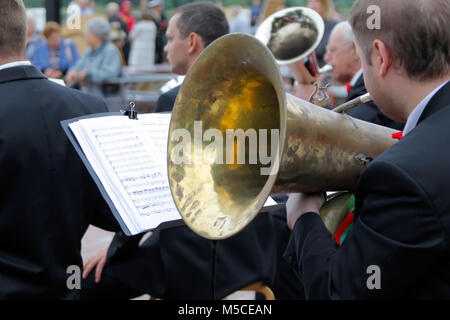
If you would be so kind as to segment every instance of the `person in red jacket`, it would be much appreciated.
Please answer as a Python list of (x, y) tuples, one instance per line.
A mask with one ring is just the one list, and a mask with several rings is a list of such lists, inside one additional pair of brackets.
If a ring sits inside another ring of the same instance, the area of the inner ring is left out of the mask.
[(120, 19), (126, 24), (128, 33), (129, 32), (131, 32), (136, 22), (135, 18), (132, 14), (132, 8), (133, 6), (131, 2), (131, 1), (126, 0), (128, 1), (123, 1), (120, 6)]

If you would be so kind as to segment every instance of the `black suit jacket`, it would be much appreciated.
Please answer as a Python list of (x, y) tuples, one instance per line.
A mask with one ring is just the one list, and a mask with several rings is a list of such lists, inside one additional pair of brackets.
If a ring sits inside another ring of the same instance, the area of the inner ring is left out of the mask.
[(180, 89), (181, 85), (180, 85), (176, 87), (175, 87), (161, 95), (158, 99), (156, 107), (155, 112), (171, 112), (174, 106), (176, 98)]
[[(372, 100), (370, 102), (362, 104), (355, 108), (348, 111), (347, 114), (355, 118), (376, 124), (388, 127), (399, 130), (403, 129), (404, 124), (392, 120), (384, 115)], [(361, 75), (355, 84), (351, 89), (345, 101), (349, 101), (367, 93), (364, 81), (363, 75)]]
[(90, 223), (109, 229), (120, 230), (87, 171), (63, 131), (59, 121), (87, 114), (107, 111), (105, 103), (101, 100), (51, 82), (38, 70), (31, 65), (0, 70), (0, 214), (0, 299), (13, 298), (76, 298), (79, 294), (78, 290), (68, 290), (66, 283), (69, 274), (65, 273), (70, 264), (82, 267), (81, 250), (81, 238)]
[[(396, 144), (383, 153), (370, 164), (361, 175), (356, 188), (356, 216), (353, 227), (342, 246), (338, 247), (318, 215), (314, 213), (307, 213), (298, 220), (294, 228), (286, 254), (292, 265), (297, 266), (308, 298), (318, 299), (339, 298), (347, 299), (384, 298), (431, 298), (446, 299), (450, 298), (450, 201), (448, 194), (450, 189), (450, 152), (447, 147), (450, 134), (450, 84), (448, 83), (430, 101), (420, 119), (417, 127)], [(381, 289), (368, 289), (367, 282), (373, 283), (375, 273), (369, 268), (374, 265), (379, 267), (380, 283)]]

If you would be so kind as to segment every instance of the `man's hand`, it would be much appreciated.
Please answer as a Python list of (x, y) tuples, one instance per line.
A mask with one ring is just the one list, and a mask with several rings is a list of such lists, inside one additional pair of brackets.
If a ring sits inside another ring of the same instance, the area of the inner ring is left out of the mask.
[(299, 193), (295, 194), (291, 194), (286, 204), (287, 216), (287, 221), (288, 227), (292, 230), (296, 222), (304, 213), (309, 212), (316, 212), (318, 215), (320, 209), (324, 203), (325, 199), (322, 193)]
[(99, 251), (87, 260), (84, 264), (83, 279), (86, 279), (93, 268), (96, 267), (95, 272), (95, 282), (98, 283), (101, 281), (101, 275), (105, 265), (106, 265), (107, 261), (107, 254), (108, 248), (105, 248)]
[(44, 73), (48, 78), (61, 78), (63, 74), (62, 73), (61, 71), (56, 69), (50, 68), (49, 68), (45, 70)]
[(68, 87), (70, 87), (78, 81), (78, 72), (75, 70), (71, 70), (66, 76), (66, 80), (65, 78)]
[(82, 70), (84, 71), (80, 71), (78, 74), (78, 81), (81, 82), (85, 81), (87, 73), (87, 70)]

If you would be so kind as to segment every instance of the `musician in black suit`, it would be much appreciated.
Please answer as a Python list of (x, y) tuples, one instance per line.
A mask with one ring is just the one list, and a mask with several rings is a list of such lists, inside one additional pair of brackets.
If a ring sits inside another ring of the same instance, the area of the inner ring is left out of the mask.
[[(450, 58), (448, 29), (450, 31), (450, 3), (446, 0), (424, 1), (407, 1), (357, 0), (353, 6), (350, 19), (355, 36), (357, 50), (361, 57), (366, 85), (376, 103), (386, 115), (400, 122), (406, 122), (402, 139), (369, 164), (360, 177), (356, 186), (355, 221), (342, 246), (337, 246), (317, 213), (324, 200), (320, 194), (292, 194), (287, 204), (289, 226), (293, 229), (286, 257), (297, 269), (304, 286), (307, 298), (314, 299), (417, 298), (450, 298), (450, 252), (449, 248), (450, 226), (449, 174), (450, 152), (446, 147), (450, 133)], [(372, 20), (368, 28), (368, 8), (371, 4), (377, 6), (381, 28)], [(426, 35), (426, 40), (417, 35)]]
[[(356, 51), (353, 33), (350, 23), (346, 20), (337, 24), (332, 30), (327, 47), (327, 51), (324, 58), (327, 63), (333, 66), (333, 71), (332, 75), (333, 79), (347, 85), (348, 96), (346, 97), (346, 101), (349, 101), (367, 93), (364, 81), (360, 58)], [(403, 129), (403, 124), (390, 119), (380, 111), (373, 101), (370, 101), (348, 111), (347, 114), (355, 118), (369, 122), (399, 130)]]
[(179, 85), (162, 94), (158, 99), (156, 107), (155, 112), (171, 112), (172, 110), (181, 85)]
[[(210, 299), (209, 286), (210, 241), (198, 235), (185, 226), (168, 229), (157, 230), (139, 246), (142, 236), (127, 237), (122, 233), (116, 234), (108, 250), (102, 250), (87, 261), (84, 276), (88, 278), (82, 284), (82, 299), (129, 299), (146, 293), (164, 299)], [(216, 285), (215, 298), (221, 298), (254, 282), (263, 282), (272, 289), (277, 299), (300, 299), (304, 297), (298, 277), (281, 256), (289, 238), (289, 230), (286, 223), (286, 211), (284, 205), (281, 209), (268, 213), (261, 213), (243, 230), (236, 235), (217, 242)], [(224, 14), (213, 4), (199, 2), (180, 7), (169, 22), (166, 52), (174, 73), (185, 74), (196, 58), (189, 53), (194, 52), (185, 42), (190, 40), (179, 36), (181, 30), (187, 30), (190, 37), (201, 46), (196, 56), (213, 40), (228, 32), (228, 26)], [(287, 197), (280, 196), (275, 199), (281, 203), (285, 203)], [(176, 97), (173, 97), (172, 104), (162, 111), (171, 111)], [(215, 35), (211, 33), (215, 26)], [(209, 27), (210, 33), (204, 33)]]
[(0, 299), (73, 299), (79, 297), (79, 290), (69, 288), (67, 282), (72, 273), (76, 276), (76, 271), (66, 272), (71, 265), (82, 268), (81, 239), (90, 223), (112, 230), (120, 229), (83, 164), (62, 129), (59, 121), (88, 114), (107, 111), (105, 103), (101, 100), (51, 82), (24, 58), (26, 37), (26, 14), (22, 0), (1, 1), (0, 13), (0, 167)]
[[(170, 22), (166, 32), (167, 40), (164, 50), (171, 68), (172, 73), (179, 75), (186, 75), (191, 66), (206, 46), (221, 36), (229, 32), (229, 27), (227, 22), (223, 21), (218, 12), (211, 11), (205, 16), (203, 11), (196, 12), (188, 7), (188, 13), (185, 9), (185, 17), (191, 17), (199, 22), (195, 25), (186, 20), (183, 16), (182, 21), (172, 20), (172, 28), (170, 28)], [(181, 86), (176, 86), (167, 92), (162, 94), (158, 99), (155, 112), (171, 112), (177, 95)], [(202, 35), (198, 37), (192, 35)]]

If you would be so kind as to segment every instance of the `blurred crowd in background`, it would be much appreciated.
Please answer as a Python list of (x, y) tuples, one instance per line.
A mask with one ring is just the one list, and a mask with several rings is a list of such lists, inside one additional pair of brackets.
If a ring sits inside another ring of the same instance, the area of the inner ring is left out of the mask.
[[(76, 88), (87, 88), (89, 92), (104, 96), (110, 92), (117, 92), (117, 86), (102, 84), (106, 80), (121, 76), (125, 66), (135, 70), (146, 71), (155, 70), (155, 66), (167, 64), (164, 49), (167, 39), (165, 34), (172, 10), (166, 10), (164, 0), (140, 1), (140, 5), (135, 5), (130, 1), (112, 1), (106, 4), (96, 5), (95, 0), (73, 0), (61, 10), (65, 12), (60, 22), (46, 21), (39, 31), (37, 27), (37, 17), (29, 7), (28, 22), (28, 39), (26, 57), (48, 77), (65, 80), (66, 85)], [(230, 32), (242, 32), (254, 35), (259, 25), (267, 14), (267, 10), (274, 12), (286, 7), (286, 1), (270, 1), (270, 8), (260, 0), (253, 0), (250, 6), (233, 5), (225, 7), (221, 1), (215, 2), (225, 13), (230, 25)], [(320, 13), (325, 23), (325, 34), (316, 51), (319, 66), (323, 66), (327, 43), (331, 31), (341, 17), (332, 0), (307, 0), (304, 4)], [(73, 19), (69, 12), (80, 12), (81, 28), (71, 28), (68, 19)]]

